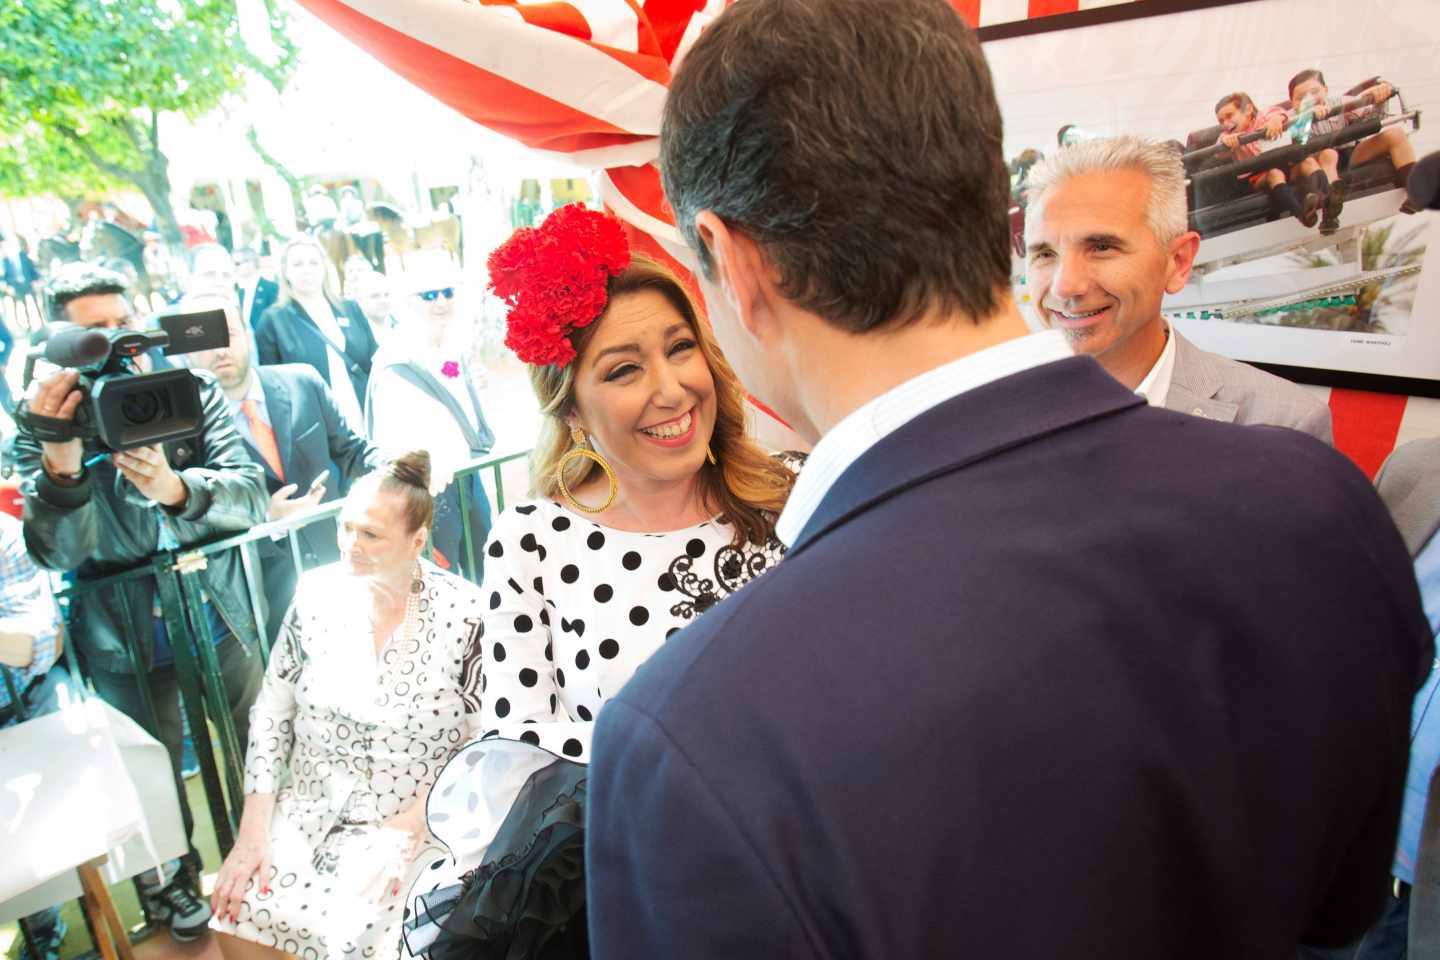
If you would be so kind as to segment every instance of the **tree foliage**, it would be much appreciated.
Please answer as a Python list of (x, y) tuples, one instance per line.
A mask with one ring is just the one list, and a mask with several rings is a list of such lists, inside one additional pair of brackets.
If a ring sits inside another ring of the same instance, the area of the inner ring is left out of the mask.
[(243, 90), (248, 73), (258, 73), (280, 90), (293, 70), (297, 52), (288, 39), (286, 15), (275, 0), (264, 0), (272, 41), (279, 53), (274, 62), (262, 62), (242, 41), (236, 0), (0, 0), (0, 185), (0, 194), (21, 195), (48, 193), (69, 196), (132, 184), (145, 193), (171, 242), (180, 237), (171, 206), (167, 160), (160, 141), (159, 116), (170, 111), (194, 120)]

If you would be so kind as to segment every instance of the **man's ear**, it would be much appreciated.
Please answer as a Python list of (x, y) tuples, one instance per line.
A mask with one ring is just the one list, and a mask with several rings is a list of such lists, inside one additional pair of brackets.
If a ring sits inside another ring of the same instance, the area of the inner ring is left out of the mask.
[(759, 337), (766, 313), (764, 306), (771, 281), (765, 268), (766, 261), (757, 244), (747, 235), (731, 227), (710, 210), (703, 210), (696, 215), (696, 229), (711, 261), (711, 283), (725, 299), (741, 325), (753, 337)]
[(1194, 231), (1188, 231), (1172, 243), (1167, 271), (1165, 290), (1171, 294), (1179, 293), (1187, 284), (1201, 241), (1200, 235)]

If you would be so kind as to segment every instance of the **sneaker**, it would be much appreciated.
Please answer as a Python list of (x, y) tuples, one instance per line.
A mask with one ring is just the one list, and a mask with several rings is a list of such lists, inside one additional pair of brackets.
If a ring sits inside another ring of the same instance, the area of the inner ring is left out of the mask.
[(63, 919), (59, 917), (57, 912), (56, 922), (46, 936), (36, 936), (39, 941), (37, 945), (40, 951), (38, 957), (31, 953), (21, 937), (20, 960), (60, 960), (62, 944), (67, 932), (67, 926)]
[(181, 878), (177, 877), (170, 884), (156, 892), (146, 894), (147, 904), (154, 921), (168, 925), (174, 940), (184, 942), (196, 940), (205, 933), (212, 914), (209, 905), (199, 897)]
[(181, 775), (183, 779), (190, 779), (200, 773), (200, 765), (197, 752), (191, 739), (188, 735), (183, 738), (181, 764)]
[(1315, 227), (1319, 219), (1319, 211), (1322, 201), (1318, 193), (1311, 191), (1302, 196), (1302, 214), (1297, 218), (1305, 228)]
[(1338, 182), (1332, 185), (1325, 199), (1323, 210), (1323, 218), (1320, 225), (1320, 234), (1330, 236), (1339, 229), (1339, 216), (1343, 209), (1345, 194), (1345, 186), (1343, 182)]

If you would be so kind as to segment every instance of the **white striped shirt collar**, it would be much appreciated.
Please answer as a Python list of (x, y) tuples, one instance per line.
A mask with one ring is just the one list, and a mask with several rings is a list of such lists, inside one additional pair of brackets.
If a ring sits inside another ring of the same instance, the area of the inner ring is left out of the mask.
[(1013, 339), (932, 369), (889, 390), (852, 412), (820, 439), (806, 461), (776, 525), (776, 536), (789, 547), (794, 543), (832, 487), (842, 474), (875, 444), (911, 420), (947, 400), (1001, 378), (1072, 356), (1072, 351), (1060, 331), (1046, 331)]

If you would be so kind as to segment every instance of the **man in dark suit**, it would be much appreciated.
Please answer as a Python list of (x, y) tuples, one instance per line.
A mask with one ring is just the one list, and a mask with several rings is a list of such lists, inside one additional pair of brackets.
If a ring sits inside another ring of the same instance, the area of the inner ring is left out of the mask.
[[(217, 377), (249, 458), (263, 468), (269, 499), (267, 520), (280, 520), (347, 493), (351, 482), (373, 469), (380, 459), (379, 452), (343, 418), (327, 386), (313, 369), (303, 364), (255, 366), (234, 300), (224, 295), (200, 295), (183, 300), (184, 309), (225, 309), (230, 326), (230, 346), (185, 356), (191, 366), (208, 370)], [(260, 552), (266, 597), (269, 606), (268, 629), (272, 640), (293, 595), (298, 574), (286, 542), (265, 541)], [(338, 558), (333, 521), (308, 525), (297, 534), (305, 568)]]
[(266, 310), (276, 302), (279, 292), (278, 283), (261, 275), (258, 255), (254, 250), (243, 248), (235, 252), (233, 257), (236, 294), (245, 323), (253, 330)]
[(597, 959), (644, 958), (1272, 958), (1292, 956), (1298, 942), (1337, 943), (1365, 927), (1384, 890), (1406, 767), (1408, 707), (1433, 652), (1405, 547), (1364, 475), (1323, 443), (1292, 430), (1223, 424), (1150, 406), (1053, 331), (1030, 335), (1009, 294), (1008, 188), (998, 107), (977, 38), (944, 0), (849, 0), (740, 0), (709, 25), (685, 57), (668, 93), (660, 152), (666, 195), (697, 261), (717, 338), (749, 389), (816, 444), (776, 528), (791, 549), (782, 563), (671, 639), (599, 714), (590, 769), (586, 859), (592, 952)]

